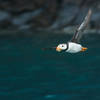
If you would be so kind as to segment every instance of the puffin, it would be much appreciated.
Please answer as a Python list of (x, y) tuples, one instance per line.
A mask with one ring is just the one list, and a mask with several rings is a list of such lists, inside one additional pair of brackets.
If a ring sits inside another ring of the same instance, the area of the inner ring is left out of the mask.
[(55, 48), (57, 52), (63, 52), (74, 53), (83, 52), (87, 50), (87, 47), (82, 46), (82, 44), (80, 44), (80, 40), (82, 36), (82, 32), (84, 31), (87, 26), (89, 22), (91, 17), (92, 11), (93, 10), (89, 9), (87, 14), (83, 21), (76, 30), (70, 41), (69, 41), (66, 43), (59, 44), (56, 48), (55, 46)]

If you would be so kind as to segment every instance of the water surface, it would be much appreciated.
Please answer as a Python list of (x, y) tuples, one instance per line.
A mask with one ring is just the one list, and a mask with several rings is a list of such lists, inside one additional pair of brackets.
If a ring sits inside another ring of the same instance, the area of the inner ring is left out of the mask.
[(50, 50), (44, 51), (40, 48), (55, 46), (59, 43), (68, 42), (66, 41), (70, 39), (71, 35), (61, 34), (39, 33), (34, 33), (37, 35), (27, 36), (18, 36), (0, 37), (0, 96), (1, 100), (100, 100), (100, 35), (92, 34), (94, 35), (85, 35), (82, 40), (83, 45), (88, 47), (88, 49), (86, 52), (74, 54), (64, 53), (59, 53), (54, 50)]

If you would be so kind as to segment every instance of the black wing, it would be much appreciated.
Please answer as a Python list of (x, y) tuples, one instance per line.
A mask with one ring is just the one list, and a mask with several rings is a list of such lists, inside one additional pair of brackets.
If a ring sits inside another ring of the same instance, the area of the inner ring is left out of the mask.
[(89, 9), (88, 13), (85, 18), (81, 25), (79, 27), (74, 34), (71, 40), (71, 42), (75, 42), (78, 43), (80, 38), (81, 38), (82, 34), (80, 36), (79, 33), (84, 31), (84, 30), (88, 24), (89, 23), (92, 12), (92, 11), (93, 10)]

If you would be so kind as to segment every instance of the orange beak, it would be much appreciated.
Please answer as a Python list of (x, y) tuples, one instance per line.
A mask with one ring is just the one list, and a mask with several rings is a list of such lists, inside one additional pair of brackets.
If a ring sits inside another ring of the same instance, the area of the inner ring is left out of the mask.
[(87, 50), (87, 48), (86, 47), (82, 47), (81, 51), (83, 52)]
[(58, 47), (56, 47), (56, 51), (60, 52), (61, 50), (62, 52), (62, 49)]

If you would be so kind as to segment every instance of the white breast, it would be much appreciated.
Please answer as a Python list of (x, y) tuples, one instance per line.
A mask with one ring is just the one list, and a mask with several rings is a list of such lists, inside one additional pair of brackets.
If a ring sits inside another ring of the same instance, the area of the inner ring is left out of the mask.
[(76, 43), (70, 42), (69, 42), (68, 46), (68, 50), (66, 52), (72, 53), (76, 53), (81, 51), (82, 47), (81, 45)]

